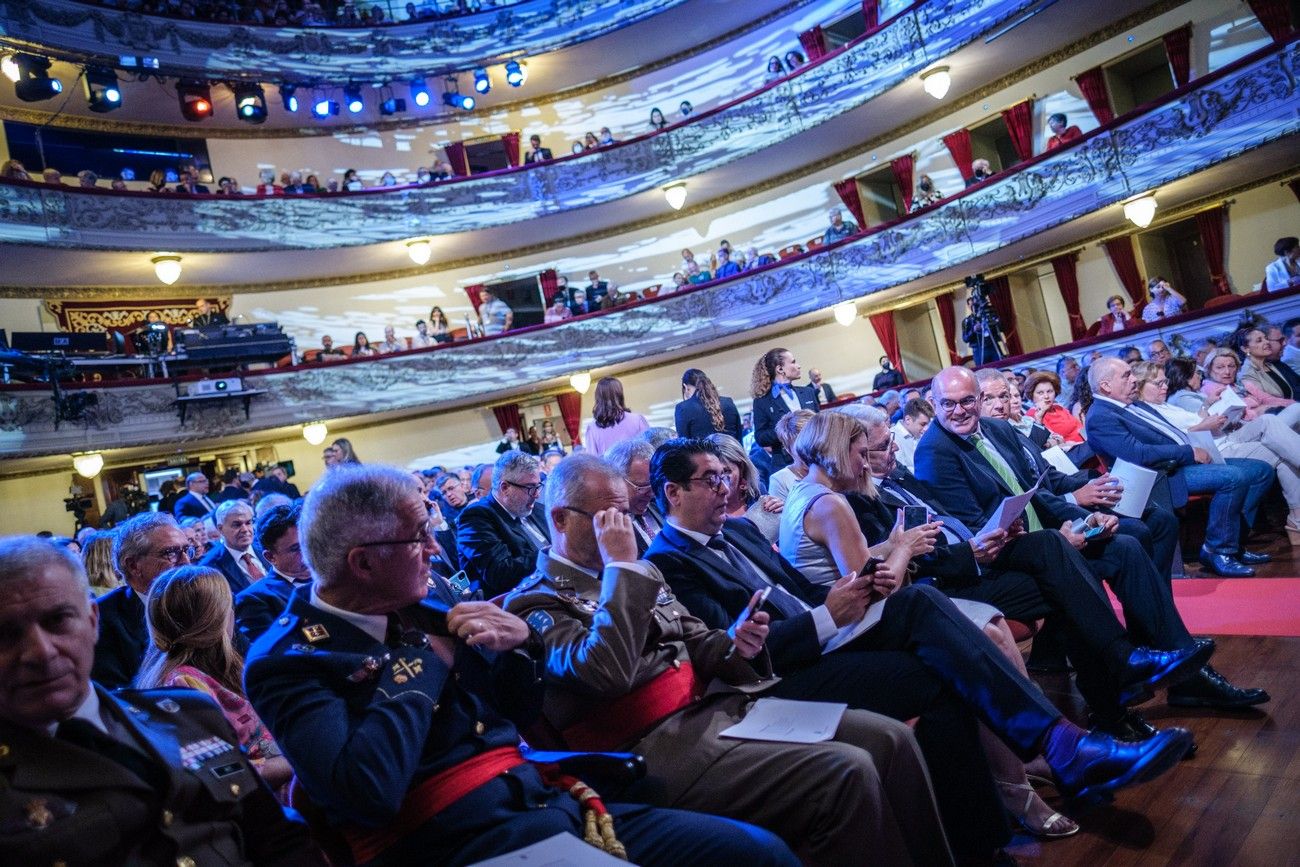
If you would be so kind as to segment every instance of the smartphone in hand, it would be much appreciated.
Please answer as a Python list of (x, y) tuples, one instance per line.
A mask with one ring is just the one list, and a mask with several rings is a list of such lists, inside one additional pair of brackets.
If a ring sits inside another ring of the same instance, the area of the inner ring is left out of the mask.
[(772, 587), (768, 586), (757, 592), (751, 599), (749, 603), (743, 610), (727, 631), (728, 636), (734, 641), (738, 631), (764, 604), (772, 592)]
[(924, 524), (928, 523), (930, 514), (928, 508), (924, 506), (906, 505), (902, 507), (903, 509), (903, 530), (907, 531)]

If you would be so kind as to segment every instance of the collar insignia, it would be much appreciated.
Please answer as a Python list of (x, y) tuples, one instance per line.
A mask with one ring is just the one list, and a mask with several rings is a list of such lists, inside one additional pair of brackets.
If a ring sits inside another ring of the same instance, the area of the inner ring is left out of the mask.
[(305, 639), (310, 643), (315, 643), (329, 639), (329, 634), (326, 628), (321, 624), (308, 624), (302, 627), (301, 631)]
[(401, 657), (392, 665), (393, 679), (396, 684), (403, 684), (422, 673), (423, 667), (422, 659), (417, 658), (410, 660)]

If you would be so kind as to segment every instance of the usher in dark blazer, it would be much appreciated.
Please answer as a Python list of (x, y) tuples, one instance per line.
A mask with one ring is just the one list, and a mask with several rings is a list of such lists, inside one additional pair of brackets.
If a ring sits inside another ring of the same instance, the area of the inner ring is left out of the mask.
[[(708, 436), (716, 432), (711, 418), (697, 395), (677, 403), (674, 411), (676, 432), (682, 437), (700, 438)], [(727, 397), (719, 397), (724, 423), (723, 433), (730, 435), (738, 441), (742, 440), (740, 415), (733, 400)]]
[[(774, 431), (775, 424), (790, 411), (787, 405), (780, 397), (769, 394), (753, 399), (752, 412), (756, 443), (771, 449), (772, 471), (780, 470), (791, 463), (791, 459), (782, 446)], [(820, 409), (814, 389), (810, 386), (792, 386), (800, 407), (817, 413)]]

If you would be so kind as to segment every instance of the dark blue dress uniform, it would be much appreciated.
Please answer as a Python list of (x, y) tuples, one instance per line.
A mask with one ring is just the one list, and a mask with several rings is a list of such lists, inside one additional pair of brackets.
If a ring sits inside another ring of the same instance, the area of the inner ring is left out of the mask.
[[(308, 588), (296, 589), (285, 612), (249, 651), (245, 679), (249, 698), (289, 760), (308, 796), (333, 824), (345, 829), (376, 830), (392, 823), (413, 786), (489, 750), (519, 745), (518, 729), (539, 717), (542, 695), (541, 641), (536, 636), (521, 649), (497, 655), (458, 643), (452, 671), (432, 649), (384, 644), (357, 626), (312, 605)], [(570, 795), (545, 784), (533, 764), (523, 764), (495, 777), (399, 838), (369, 864), (466, 864), (514, 850), (562, 832), (583, 836), (579, 804)], [(640, 806), (606, 804), (631, 861), (640, 864), (715, 864), (724, 858), (747, 858), (756, 865), (797, 863), (781, 842), (767, 832), (724, 819)], [(445, 609), (445, 604), (432, 597), (425, 604)]]

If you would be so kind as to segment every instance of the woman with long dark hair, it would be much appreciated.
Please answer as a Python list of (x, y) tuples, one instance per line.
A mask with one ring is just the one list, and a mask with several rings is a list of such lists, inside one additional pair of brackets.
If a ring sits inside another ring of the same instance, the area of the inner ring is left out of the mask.
[(358, 331), (355, 336), (352, 357), (360, 357), (377, 356), (379, 353), (377, 349), (371, 345), (365, 332)]
[(725, 433), (739, 441), (741, 437), (741, 423), (739, 413), (732, 399), (720, 396), (710, 378), (701, 369), (689, 368), (683, 374), (681, 383), (682, 399), (676, 406), (674, 412), (674, 423), (679, 437), (703, 438), (714, 433)]
[(584, 429), (583, 440), (587, 450), (599, 457), (619, 442), (631, 439), (649, 428), (649, 423), (643, 415), (628, 410), (625, 404), (623, 388), (620, 381), (613, 377), (604, 377), (597, 383), (592, 417)]
[(453, 338), (448, 318), (440, 306), (433, 306), (431, 310), (428, 322), (429, 335), (438, 343), (452, 342)]

